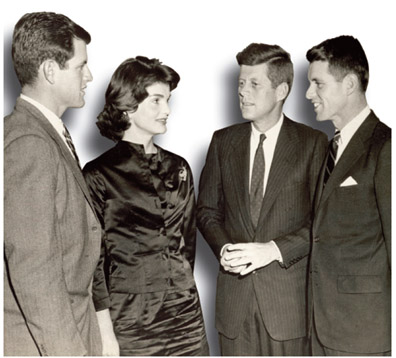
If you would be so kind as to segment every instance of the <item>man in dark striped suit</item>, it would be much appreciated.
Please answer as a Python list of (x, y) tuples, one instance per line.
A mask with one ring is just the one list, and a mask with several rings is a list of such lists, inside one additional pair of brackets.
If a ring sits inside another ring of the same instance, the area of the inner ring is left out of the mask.
[[(289, 54), (277, 45), (251, 44), (236, 56), (240, 66), (239, 87), (240, 106), (243, 118), (251, 122), (234, 125), (215, 132), (208, 153), (205, 166), (201, 175), (197, 217), (200, 230), (220, 261), (216, 303), (216, 324), (219, 334), (222, 355), (232, 356), (285, 355), (309, 355), (309, 349), (306, 334), (306, 286), (308, 245), (306, 245), (317, 178), (327, 148), (327, 138), (323, 133), (289, 119), (282, 112), (284, 102), (290, 92), (293, 80), (293, 67)], [(294, 250), (302, 243), (305, 250), (298, 258), (294, 257)]]

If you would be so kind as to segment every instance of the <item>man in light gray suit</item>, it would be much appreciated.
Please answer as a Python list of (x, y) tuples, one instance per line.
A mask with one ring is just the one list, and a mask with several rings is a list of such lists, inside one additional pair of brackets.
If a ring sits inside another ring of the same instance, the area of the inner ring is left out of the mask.
[(100, 333), (91, 297), (92, 276), (99, 257), (101, 235), (100, 226), (94, 213), (71, 139), (60, 118), (67, 108), (84, 106), (84, 87), (93, 79), (87, 65), (86, 45), (90, 42), (90, 36), (87, 32), (64, 15), (46, 12), (25, 14), (16, 25), (13, 36), (12, 53), (15, 70), (22, 87), (22, 94), (17, 100), (14, 110), (4, 121), (4, 229), (4, 355), (58, 355), (67, 356), (100, 355), (102, 351)]

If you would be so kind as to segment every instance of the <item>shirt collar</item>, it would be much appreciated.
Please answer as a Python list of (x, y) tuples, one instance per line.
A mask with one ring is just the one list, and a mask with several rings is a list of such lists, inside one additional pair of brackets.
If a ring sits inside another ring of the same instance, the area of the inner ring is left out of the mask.
[(356, 132), (360, 126), (368, 116), (370, 113), (370, 109), (368, 105), (365, 108), (347, 124), (340, 132), (341, 139), (341, 143), (345, 144), (349, 142), (349, 141)]

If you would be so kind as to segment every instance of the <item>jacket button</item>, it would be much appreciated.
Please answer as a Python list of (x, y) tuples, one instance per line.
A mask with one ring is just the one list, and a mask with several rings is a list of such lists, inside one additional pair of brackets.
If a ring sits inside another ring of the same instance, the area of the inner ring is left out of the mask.
[(320, 240), (320, 238), (318, 236), (314, 238), (314, 242), (319, 242)]
[(98, 228), (97, 226), (93, 226), (92, 229), (93, 232), (95, 232), (99, 229)]

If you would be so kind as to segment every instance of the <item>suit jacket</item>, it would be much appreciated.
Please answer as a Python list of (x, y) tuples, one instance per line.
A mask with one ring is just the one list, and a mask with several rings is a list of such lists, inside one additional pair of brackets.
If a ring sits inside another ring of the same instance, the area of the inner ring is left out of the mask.
[(4, 240), (4, 355), (101, 355), (101, 342), (99, 329), (91, 295), (92, 277), (99, 258), (101, 235), (100, 225), (95, 216), (81, 171), (66, 145), (53, 127), (38, 109), (22, 99), (18, 99), (13, 113), (5, 118), (4, 127), (4, 221), (5, 232)]
[[(223, 245), (229, 243), (264, 242), (280, 239), (299, 230), (294, 236), (309, 235), (309, 230), (303, 226), (311, 220), (311, 214), (316, 182), (327, 144), (327, 137), (322, 133), (304, 125), (292, 121), (285, 116), (276, 146), (257, 228), (255, 231), (250, 217), (249, 198), (249, 167), (251, 123), (238, 124), (215, 132), (207, 156), (206, 163), (201, 176), (197, 211), (198, 227), (218, 258)], [(306, 336), (306, 294), (307, 258), (309, 247), (305, 246), (298, 257), (289, 262), (289, 254), (288, 249), (292, 250), (295, 240), (290, 235), (284, 240), (279, 240), (279, 247), (285, 256), (285, 266), (275, 262), (245, 277), (233, 274), (220, 270), (217, 285), (216, 312), (216, 327), (220, 333), (230, 338), (234, 338), (238, 335), (252, 300), (256, 296), (265, 325), (271, 337), (277, 340), (286, 340)]]
[[(391, 283), (390, 279), (391, 263), (391, 185), (390, 181), (391, 169), (391, 130), (385, 125), (371, 112), (352, 138), (335, 167), (325, 187), (323, 188), (324, 165), (320, 176), (312, 231), (313, 237), (310, 271), (310, 314), (314, 316), (318, 336), (322, 344), (329, 348), (345, 352), (366, 353), (384, 352), (390, 350), (391, 302)], [(342, 185), (351, 176), (358, 184), (347, 186)]]

